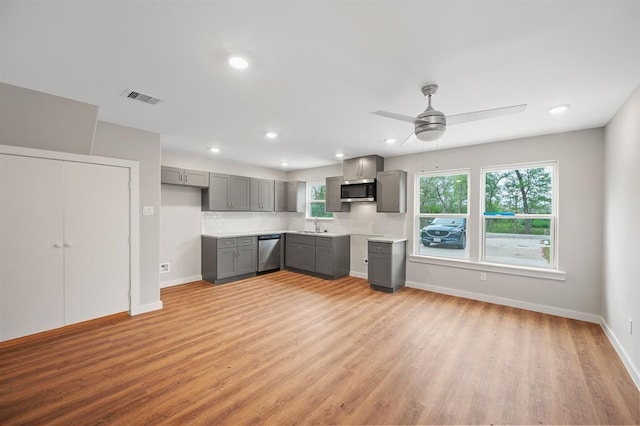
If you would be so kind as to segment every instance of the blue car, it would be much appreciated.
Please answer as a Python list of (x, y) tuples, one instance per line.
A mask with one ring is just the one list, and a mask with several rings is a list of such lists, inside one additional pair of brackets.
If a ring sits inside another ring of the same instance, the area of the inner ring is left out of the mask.
[(439, 217), (432, 220), (428, 225), (421, 229), (420, 237), (423, 245), (428, 247), (432, 244), (447, 245), (462, 249), (466, 247), (466, 218), (449, 218)]

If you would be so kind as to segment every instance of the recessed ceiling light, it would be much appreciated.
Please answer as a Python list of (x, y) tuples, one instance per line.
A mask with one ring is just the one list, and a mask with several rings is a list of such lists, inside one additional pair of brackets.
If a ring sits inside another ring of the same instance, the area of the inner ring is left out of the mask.
[(562, 105), (554, 106), (547, 111), (551, 114), (560, 114), (565, 112), (569, 109), (570, 105), (569, 104), (566, 104)]
[(219, 153), (220, 151), (220, 149), (218, 148), (210, 148), (210, 151), (213, 153)]
[(237, 55), (233, 55), (228, 58), (228, 62), (231, 67), (238, 69), (244, 69), (248, 68), (249, 64), (247, 60), (247, 59)]
[(289, 164), (286, 162), (281, 162), (281, 166), (286, 166)]
[(344, 156), (344, 154), (342, 153), (337, 153), (336, 156), (338, 158), (343, 158)]
[(277, 138), (278, 134), (276, 132), (270, 131), (266, 133), (265, 136), (270, 139), (274, 139)]
[(387, 144), (394, 144), (397, 140), (393, 138), (389, 138), (385, 139), (385, 141)]

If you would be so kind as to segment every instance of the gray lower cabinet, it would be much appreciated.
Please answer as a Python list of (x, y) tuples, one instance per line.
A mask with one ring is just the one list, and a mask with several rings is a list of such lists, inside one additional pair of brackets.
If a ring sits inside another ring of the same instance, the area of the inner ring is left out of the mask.
[(202, 188), (207, 188), (209, 185), (209, 174), (208, 172), (185, 169), (165, 166), (161, 166), (161, 183), (166, 184), (170, 184), (192, 186)]
[(350, 268), (350, 239), (349, 235), (332, 237), (292, 234), (286, 234), (285, 267), (329, 278), (336, 278), (348, 275)]
[(406, 273), (406, 241), (390, 241), (388, 242), (368, 241), (368, 280), (372, 289), (390, 293), (394, 292), (405, 285)]
[(257, 269), (257, 257), (258, 245), (256, 236), (242, 237), (222, 238), (202, 236), (202, 275), (204, 280), (217, 284), (220, 284), (256, 275)]
[(350, 203), (345, 203), (341, 202), (341, 192), (342, 176), (337, 176), (333, 177), (326, 177), (326, 202), (325, 207), (327, 212), (350, 212)]
[(202, 191), (202, 211), (248, 211), (250, 207), (250, 178), (247, 177), (214, 173), (209, 173), (209, 187)]
[(394, 170), (392, 171), (377, 172), (376, 196), (377, 206), (377, 212), (402, 213), (406, 213), (407, 171)]

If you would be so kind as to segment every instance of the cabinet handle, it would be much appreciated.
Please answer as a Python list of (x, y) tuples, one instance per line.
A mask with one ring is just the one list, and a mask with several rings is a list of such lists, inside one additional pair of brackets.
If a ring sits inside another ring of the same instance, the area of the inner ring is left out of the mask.
[(188, 176), (186, 173), (184, 176), (185, 183), (189, 182), (188, 181)]
[(63, 247), (62, 244), (58, 243), (55, 243), (54, 246), (54, 248), (61, 248)]
[(64, 247), (72, 247), (72, 243), (68, 242), (65, 242), (64, 245)]

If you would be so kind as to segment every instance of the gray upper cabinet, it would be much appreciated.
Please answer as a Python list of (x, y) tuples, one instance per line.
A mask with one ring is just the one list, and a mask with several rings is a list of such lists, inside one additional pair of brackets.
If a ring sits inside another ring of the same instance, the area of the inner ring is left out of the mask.
[(209, 175), (209, 187), (202, 192), (202, 211), (245, 211), (249, 210), (250, 204), (250, 180), (248, 177), (211, 173)]
[(326, 178), (326, 203), (325, 207), (327, 212), (350, 212), (350, 204), (341, 202), (341, 191), (340, 187), (342, 183), (342, 176), (338, 176), (334, 177), (330, 177)]
[(344, 160), (343, 163), (343, 174), (342, 179), (345, 181), (358, 181), (368, 179), (376, 179), (377, 172), (384, 170), (384, 158), (376, 155), (372, 155), (368, 156), (360, 157)]
[(209, 172), (184, 169), (165, 166), (161, 166), (161, 183), (166, 184), (184, 185), (205, 188), (209, 186)]
[(398, 170), (392, 171), (377, 172), (376, 192), (377, 212), (406, 213), (406, 200), (407, 172)]
[(286, 192), (287, 200), (287, 212), (293, 212), (304, 213), (306, 206), (306, 182), (298, 181), (291, 181), (287, 183), (287, 188)]
[(287, 182), (281, 181), (274, 181), (274, 212), (287, 212)]
[(250, 181), (250, 195), (251, 193), (250, 208), (251, 211), (267, 211), (269, 212), (274, 210), (274, 181), (272, 180), (251, 178)]

